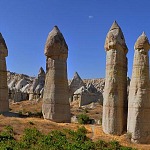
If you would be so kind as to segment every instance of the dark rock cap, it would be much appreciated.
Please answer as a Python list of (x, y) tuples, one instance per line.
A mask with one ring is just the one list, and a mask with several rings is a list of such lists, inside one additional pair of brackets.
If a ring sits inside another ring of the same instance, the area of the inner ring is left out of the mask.
[(107, 51), (111, 49), (121, 50), (125, 51), (126, 54), (128, 50), (128, 49), (126, 45), (124, 36), (122, 31), (120, 27), (116, 21), (114, 21), (108, 33), (107, 34), (105, 42), (105, 46), (104, 46), (106, 50)]
[(54, 26), (53, 30), (49, 33), (46, 43), (45, 47), (45, 51), (44, 52), (47, 57), (53, 58), (58, 57), (62, 55), (62, 56), (66, 56), (67, 58), (68, 54), (68, 47), (64, 38), (62, 34), (57, 26)]
[(0, 55), (6, 57), (8, 56), (8, 52), (6, 44), (4, 39), (1, 33), (0, 34)]
[(150, 44), (148, 39), (144, 31), (138, 38), (137, 41), (136, 41), (134, 46), (135, 50), (139, 49), (140, 51), (140, 49), (149, 50), (150, 48)]

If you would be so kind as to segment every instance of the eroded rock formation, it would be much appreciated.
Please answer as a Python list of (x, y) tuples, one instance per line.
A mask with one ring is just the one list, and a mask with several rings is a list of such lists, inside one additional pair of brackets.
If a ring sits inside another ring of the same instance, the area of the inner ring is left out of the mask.
[(103, 97), (104, 95), (103, 108), (103, 119), (102, 123), (103, 131), (108, 134), (120, 135), (126, 129), (126, 125), (127, 119), (126, 121), (127, 115), (127, 60), (126, 55), (128, 51), (125, 41), (124, 36), (119, 26), (115, 21), (111, 27), (107, 35), (105, 43), (106, 55), (106, 72), (105, 85), (104, 92)]
[(43, 98), (43, 92), (45, 80), (45, 73), (42, 67), (40, 69), (37, 77), (33, 77), (23, 74), (19, 74), (11, 72), (7, 72), (7, 82), (9, 90), (9, 99), (14, 101), (15, 102), (19, 102), (23, 100), (38, 100), (42, 98)]
[(73, 101), (73, 96), (75, 91), (85, 85), (85, 84), (77, 72), (75, 72), (74, 76), (69, 85), (69, 100), (70, 102)]
[(29, 93), (29, 100), (37, 99), (38, 101), (39, 98), (43, 98), (43, 92), (45, 81), (45, 72), (42, 67), (41, 67), (38, 74), (38, 77), (33, 80), (33, 83), (30, 88)]
[(147, 37), (144, 32), (137, 40), (134, 47), (135, 49), (133, 67), (132, 76), (130, 84), (129, 93), (128, 112), (128, 124), (127, 128), (129, 135), (130, 133), (132, 137), (131, 138), (132, 141), (138, 143), (150, 143), (150, 96), (149, 89), (150, 91), (149, 80), (149, 59), (148, 52), (150, 48), (150, 45)]
[(70, 114), (69, 94), (67, 75), (67, 63), (68, 51), (68, 47), (62, 34), (58, 28), (59, 27), (55, 26), (48, 36), (45, 47), (45, 54), (47, 58), (46, 61), (46, 76), (44, 90), (43, 101), (42, 110), (44, 118), (52, 120), (56, 122), (70, 122), (71, 117)]
[(7, 74), (6, 61), (5, 56), (6, 58), (8, 56), (8, 52), (6, 44), (4, 39), (1, 33), (0, 34), (0, 112), (5, 112), (9, 111), (9, 107), (8, 94), (7, 78)]

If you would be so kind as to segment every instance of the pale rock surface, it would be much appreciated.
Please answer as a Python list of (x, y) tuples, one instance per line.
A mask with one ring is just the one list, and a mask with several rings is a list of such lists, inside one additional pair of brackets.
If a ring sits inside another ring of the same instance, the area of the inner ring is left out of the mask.
[(93, 84), (94, 86), (97, 90), (98, 91), (102, 93), (104, 92), (105, 80), (104, 78), (98, 78), (96, 79), (83, 79), (84, 84), (87, 86), (89, 84)]
[(28, 93), (28, 89), (30, 86), (30, 84), (27, 84), (21, 88), (20, 91), (24, 93)]
[(88, 84), (87, 88), (86, 86), (83, 86), (81, 87), (75, 91), (73, 97), (73, 101), (78, 100), (79, 102), (79, 107), (86, 105), (87, 105), (94, 102), (98, 102), (102, 103), (103, 100), (102, 93), (98, 92), (96, 88), (91, 84)]
[(68, 47), (62, 34), (58, 28), (59, 27), (55, 26), (48, 36), (45, 47), (45, 54), (47, 58), (46, 63), (46, 76), (44, 89), (43, 102), (42, 109), (43, 115), (45, 119), (49, 119), (56, 122), (70, 122), (71, 120), (70, 108), (69, 99), (69, 93), (67, 75), (67, 63), (68, 51)]
[(38, 74), (38, 77), (34, 79), (33, 83), (30, 88), (29, 93), (29, 100), (37, 99), (41, 97), (41, 93), (40, 92), (44, 86), (45, 82), (45, 72), (43, 68), (41, 67)]
[(78, 89), (85, 85), (85, 84), (77, 72), (75, 72), (74, 76), (69, 85), (69, 97), (70, 101), (73, 101), (73, 93)]
[(38, 74), (38, 83), (37, 87), (36, 87), (34, 92), (36, 95), (36, 99), (40, 98), (41, 96), (41, 92), (39, 92), (43, 89), (45, 82), (45, 72), (42, 67), (41, 67)]
[(14, 78), (8, 85), (8, 88), (12, 90), (14, 87), (15, 89), (15, 86), (17, 81), (18, 80)]
[(144, 32), (137, 40), (135, 44), (135, 49), (133, 67), (132, 76), (130, 84), (129, 93), (128, 112), (128, 123), (127, 128), (128, 134), (131, 134), (131, 141), (135, 142), (136, 143), (143, 143), (150, 144), (150, 97), (149, 72), (149, 59), (148, 52), (150, 48), (150, 45), (147, 37)]
[(103, 95), (104, 99), (103, 104), (103, 112), (102, 123), (103, 131), (108, 134), (119, 135), (120, 135), (126, 130), (127, 116), (127, 60), (126, 55), (128, 50), (125, 41), (124, 36), (119, 26), (115, 21), (111, 27), (107, 35), (105, 43), (106, 55), (106, 71), (105, 86)]
[(29, 93), (29, 100), (33, 100), (34, 98), (34, 92), (38, 84), (38, 78), (35, 78), (33, 81), (33, 83), (30, 88)]
[(43, 98), (43, 93), (41, 93), (41, 91), (44, 87), (45, 79), (45, 73), (42, 67), (39, 70), (38, 76), (37, 77), (33, 77), (23, 74), (19, 74), (12, 72), (8, 71), (7, 74), (7, 82), (9, 90), (9, 99), (14, 100), (14, 102), (18, 102), (24, 100), (31, 100), (41, 98)]
[(18, 82), (15, 87), (16, 90), (18, 91), (22, 88), (28, 84), (27, 80), (24, 78), (19, 81)]
[(4, 39), (1, 33), (0, 34), (0, 112), (8, 112), (9, 110), (8, 92), (7, 79), (7, 72), (6, 61), (5, 57), (9, 56), (8, 55), (8, 50)]
[(69, 102), (72, 102), (74, 99), (74, 92), (79, 89), (83, 86), (85, 85), (81, 78), (77, 72), (75, 72), (72, 80), (69, 81)]

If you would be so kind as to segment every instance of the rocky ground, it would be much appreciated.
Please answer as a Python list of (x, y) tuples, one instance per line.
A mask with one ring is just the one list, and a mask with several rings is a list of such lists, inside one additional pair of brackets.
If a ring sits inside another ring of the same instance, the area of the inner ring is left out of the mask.
[[(15, 139), (19, 139), (21, 134), (22, 134), (24, 129), (29, 127), (35, 127), (44, 133), (48, 133), (49, 131), (57, 129), (57, 130), (61, 130), (65, 128), (73, 129), (77, 129), (77, 128), (82, 125), (78, 124), (72, 123), (55, 123), (48, 120), (44, 120), (42, 117), (41, 113), (41, 109), (42, 101), (37, 102), (35, 101), (24, 101), (16, 103), (11, 102), (10, 105), (10, 113), (2, 115), (0, 115), (0, 131), (7, 125), (11, 125), (13, 128), (15, 132)], [(95, 141), (95, 140), (100, 139), (107, 141), (116, 140), (120, 142), (120, 144), (125, 145), (123, 146), (128, 146), (140, 149), (150, 149), (150, 145), (132, 144), (129, 141), (129, 136), (125, 134), (121, 136), (117, 136), (107, 135), (103, 133), (101, 125), (93, 125), (87, 124), (89, 125), (85, 125), (85, 126), (88, 131), (87, 135)], [(78, 102), (73, 102), (71, 105), (71, 111), (72, 115), (76, 115), (81, 113), (85, 113), (91, 118), (97, 119), (101, 118), (102, 111), (102, 107), (99, 103), (88, 105), (87, 107), (81, 108), (78, 107)]]

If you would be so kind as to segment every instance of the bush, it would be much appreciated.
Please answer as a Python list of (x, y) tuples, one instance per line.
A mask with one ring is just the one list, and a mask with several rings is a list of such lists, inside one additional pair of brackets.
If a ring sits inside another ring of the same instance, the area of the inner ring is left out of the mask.
[(80, 124), (88, 124), (90, 121), (89, 117), (85, 114), (79, 114), (77, 117), (79, 125)]
[(14, 139), (13, 135), (14, 137), (13, 127), (9, 125), (7, 126), (5, 126), (4, 129), (0, 134), (0, 141), (5, 141)]
[(95, 148), (98, 150), (99, 150), (103, 149), (107, 147), (107, 143), (106, 142), (102, 140), (99, 140), (95, 142)]
[(39, 139), (42, 138), (42, 135), (40, 131), (39, 131), (35, 128), (26, 128), (24, 131), (23, 138), (22, 136), (22, 141), (24, 144), (25, 148), (29, 148), (33, 145), (36, 145), (37, 144)]
[(20, 141), (16, 141), (14, 137), (14, 132), (12, 127), (10, 126), (6, 126), (2, 132), (1, 131), (0, 137), (4, 137), (4, 134), (6, 138), (0, 140), (0, 150), (28, 150), (26, 149), (35, 150), (132, 150), (132, 148), (128, 147), (124, 147), (120, 145), (117, 141), (112, 141), (108, 143), (105, 142), (101, 140), (94, 142), (86, 136), (87, 131), (85, 127), (83, 126), (78, 128), (76, 131), (68, 129), (64, 129), (63, 131), (56, 130), (52, 131), (47, 135), (43, 134), (38, 130), (35, 128), (29, 128), (25, 129), (22, 137)]
[(121, 146), (118, 141), (111, 141), (108, 143), (109, 147), (110, 148), (115, 150), (120, 149)]

